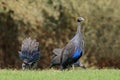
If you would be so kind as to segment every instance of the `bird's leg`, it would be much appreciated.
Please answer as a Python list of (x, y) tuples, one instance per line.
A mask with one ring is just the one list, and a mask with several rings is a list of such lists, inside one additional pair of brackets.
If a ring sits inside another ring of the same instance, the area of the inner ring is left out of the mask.
[(64, 65), (60, 65), (60, 70), (63, 70), (67, 68), (68, 67)]
[(37, 66), (38, 62), (33, 62), (31, 66), (34, 70)]
[(75, 67), (73, 63), (72, 67), (73, 71)]
[(32, 66), (30, 64), (29, 66), (29, 70), (31, 70)]
[(29, 70), (31, 70), (32, 69), (34, 64), (33, 63), (33, 62), (29, 63), (28, 66)]

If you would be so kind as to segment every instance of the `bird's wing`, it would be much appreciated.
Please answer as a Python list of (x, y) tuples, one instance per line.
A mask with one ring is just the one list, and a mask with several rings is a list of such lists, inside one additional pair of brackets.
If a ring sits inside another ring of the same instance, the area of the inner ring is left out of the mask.
[(64, 48), (62, 52), (61, 59), (60, 58), (61, 63), (63, 63), (64, 64), (70, 57), (71, 59), (73, 52), (74, 54), (75, 48), (74, 44), (70, 41)]
[(71, 56), (74, 52), (75, 50), (75, 46), (73, 42), (71, 41), (65, 46), (64, 53), (64, 54), (68, 55), (70, 58)]

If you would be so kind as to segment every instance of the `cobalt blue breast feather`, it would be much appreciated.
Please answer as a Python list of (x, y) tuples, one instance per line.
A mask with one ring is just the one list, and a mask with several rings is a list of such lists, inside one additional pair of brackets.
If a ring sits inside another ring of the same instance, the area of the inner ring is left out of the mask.
[(78, 48), (77, 48), (73, 54), (72, 57), (74, 59), (78, 59), (82, 54), (82, 50)]

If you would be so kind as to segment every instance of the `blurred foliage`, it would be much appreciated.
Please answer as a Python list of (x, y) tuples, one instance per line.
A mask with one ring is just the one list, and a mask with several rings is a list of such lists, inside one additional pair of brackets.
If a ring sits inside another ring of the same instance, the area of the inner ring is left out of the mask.
[(53, 53), (52, 52), (53, 49), (57, 47), (64, 47), (67, 43), (74, 35), (76, 31), (76, 25), (77, 27), (76, 21), (77, 17), (81, 16), (85, 18), (85, 20), (82, 24), (82, 32), (84, 36), (85, 44), (85, 53), (82, 59), (86, 64), (86, 66), (97, 66), (101, 68), (105, 67), (109, 67), (120, 68), (120, 30), (120, 6), (119, 8), (120, 1), (118, 0), (68, 0), (17, 0), (0, 0), (0, 67), (2, 68), (7, 67), (11, 67), (20, 68), (20, 60), (19, 60), (17, 51), (20, 50), (22, 40), (26, 37), (30, 37), (35, 38), (40, 42), (41, 55), (41, 59), (39, 63), (39, 67), (41, 68), (45, 68), (49, 66), (50, 61), (50, 57)]

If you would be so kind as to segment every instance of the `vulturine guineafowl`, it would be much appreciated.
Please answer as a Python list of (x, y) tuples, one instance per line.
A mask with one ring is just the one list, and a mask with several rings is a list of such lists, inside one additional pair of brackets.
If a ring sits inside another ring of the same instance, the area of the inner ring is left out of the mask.
[[(71, 66), (72, 66), (72, 64), (76, 63), (80, 58), (82, 56), (84, 49), (84, 43), (81, 31), (81, 24), (80, 24), (82, 20), (83, 22), (84, 18), (80, 17), (77, 19), (77, 21), (78, 25), (76, 34), (69, 42), (64, 48), (57, 48), (53, 50), (53, 53), (55, 54), (53, 54), (50, 66), (50, 68), (56, 65), (60, 65), (61, 69), (65, 69)], [(83, 64), (82, 66), (80, 64), (78, 65), (82, 67), (85, 68)]]
[(32, 69), (36, 67), (38, 62), (40, 58), (40, 52), (39, 48), (39, 44), (40, 43), (36, 42), (35, 38), (33, 41), (31, 38), (27, 38), (23, 40), (21, 48), (21, 51), (18, 51), (20, 59), (23, 61), (22, 66), (23, 71), (25, 69)]

